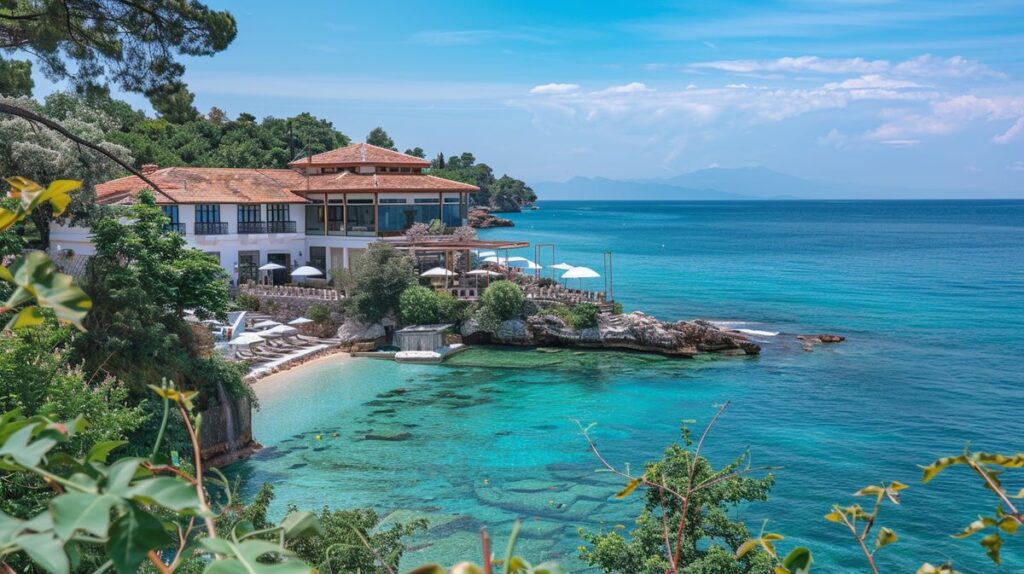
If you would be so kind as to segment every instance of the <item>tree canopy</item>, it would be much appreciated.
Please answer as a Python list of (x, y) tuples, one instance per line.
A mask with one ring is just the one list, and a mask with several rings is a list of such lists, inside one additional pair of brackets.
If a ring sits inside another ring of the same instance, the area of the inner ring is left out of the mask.
[(366, 143), (394, 151), (398, 151), (393, 140), (382, 127), (375, 127), (367, 136)]
[[(209, 56), (225, 49), (234, 39), (237, 31), (234, 17), (229, 12), (212, 10), (197, 0), (182, 0), (171, 2), (160, 0), (19, 0), (15, 2), (3, 2), (0, 11), (0, 50), (9, 55), (31, 55), (38, 63), (43, 73), (53, 81), (68, 81), (81, 93), (94, 92), (112, 83), (126, 91), (142, 93), (178, 83), (185, 69), (178, 59), (182, 56)], [(10, 78), (24, 74), (24, 68), (7, 65), (0, 68)], [(0, 85), (23, 85), (24, 80), (0, 79)]]
[(184, 310), (191, 310), (200, 318), (223, 317), (229, 305), (225, 271), (214, 258), (197, 250), (187, 248), (183, 236), (164, 229), (166, 221), (150, 193), (146, 192), (126, 213), (113, 213), (97, 221), (92, 227), (96, 253), (88, 262), (82, 285), (94, 304), (85, 322), (87, 331), (75, 340), (76, 354), (90, 372), (102, 371), (132, 382), (137, 390), (147, 384), (158, 384), (165, 376), (185, 388), (198, 390), (207, 387), (206, 374), (216, 374), (204, 364), (204, 342), (184, 319)]

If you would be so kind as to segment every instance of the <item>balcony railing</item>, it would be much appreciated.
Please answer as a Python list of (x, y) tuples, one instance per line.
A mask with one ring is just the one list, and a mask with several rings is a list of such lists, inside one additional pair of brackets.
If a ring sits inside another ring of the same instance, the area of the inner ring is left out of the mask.
[(268, 233), (296, 233), (296, 221), (268, 221), (266, 224)]
[(169, 223), (164, 225), (164, 229), (167, 231), (175, 232), (184, 236), (186, 232), (186, 227), (184, 223)]
[(228, 222), (195, 222), (195, 231), (196, 235), (226, 235), (228, 232)]
[(267, 233), (267, 223), (263, 222), (238, 222), (237, 227), (237, 232), (240, 234)]

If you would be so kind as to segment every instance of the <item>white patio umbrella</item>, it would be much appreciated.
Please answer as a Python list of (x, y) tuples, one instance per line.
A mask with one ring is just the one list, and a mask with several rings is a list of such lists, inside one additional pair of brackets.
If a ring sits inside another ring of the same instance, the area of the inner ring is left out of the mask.
[(579, 266), (581, 267), (575, 267), (569, 270), (565, 274), (561, 275), (563, 279), (574, 279), (595, 278), (599, 278), (600, 274), (593, 270), (587, 267)]
[(266, 320), (258, 322), (251, 326), (256, 329), (265, 329), (276, 326), (282, 324), (278, 322), (271, 320)]
[(497, 276), (501, 276), (501, 273), (489, 270), (483, 269), (478, 269), (467, 272), (467, 275), (478, 275)]
[(248, 346), (257, 343), (265, 342), (266, 339), (253, 333), (244, 333), (227, 343), (232, 346)]
[(268, 263), (264, 265), (259, 267), (258, 270), (263, 271), (272, 271), (277, 270), (286, 269), (286, 267), (282, 265), (274, 263)]
[(298, 330), (294, 327), (286, 325), (278, 325), (260, 333), (261, 337), (270, 334), (282, 335), (286, 335), (298, 332)]
[(424, 272), (419, 276), (424, 277), (447, 277), (454, 276), (457, 274), (442, 267), (435, 267)]
[(496, 251), (481, 251), (477, 253), (477, 256), (483, 258), (491, 257), (495, 257), (497, 255)]
[(289, 325), (295, 326), (304, 324), (313, 323), (314, 321), (305, 317), (300, 317), (286, 323)]
[(302, 266), (291, 272), (291, 276), (296, 277), (306, 277), (323, 275), (323, 272), (316, 268), (311, 266)]
[(549, 267), (555, 269), (568, 271), (574, 268), (574, 266), (565, 262), (564, 262), (549, 266)]

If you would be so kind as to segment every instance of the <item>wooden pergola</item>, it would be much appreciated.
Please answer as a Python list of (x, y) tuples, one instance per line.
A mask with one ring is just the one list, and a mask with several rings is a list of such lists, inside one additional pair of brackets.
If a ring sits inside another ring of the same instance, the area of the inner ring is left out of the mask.
[[(433, 236), (418, 240), (412, 240), (388, 241), (398, 249), (416, 256), (428, 254), (436, 254), (443, 255), (445, 268), (451, 272), (458, 274), (460, 270), (454, 268), (455, 254), (462, 253), (465, 267), (462, 271), (469, 271), (471, 258), (469, 252), (486, 250), (499, 251), (505, 251), (529, 247), (529, 242), (507, 241), (490, 241), (474, 239), (460, 239), (449, 236)], [(446, 288), (449, 280), (446, 276)]]

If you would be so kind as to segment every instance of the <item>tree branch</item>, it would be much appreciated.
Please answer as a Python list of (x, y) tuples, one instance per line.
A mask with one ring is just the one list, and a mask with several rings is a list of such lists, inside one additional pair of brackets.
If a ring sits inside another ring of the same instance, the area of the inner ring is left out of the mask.
[(73, 141), (105, 156), (146, 183), (155, 191), (163, 193), (159, 186), (145, 175), (108, 151), (74, 134), (56, 122), (29, 110), (8, 104), (0, 101), (0, 113), (7, 113), (42, 125), (57, 132)]

